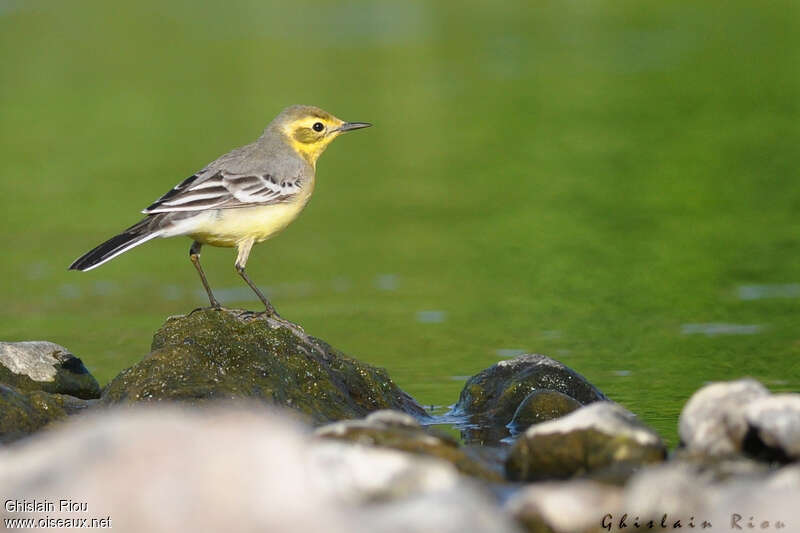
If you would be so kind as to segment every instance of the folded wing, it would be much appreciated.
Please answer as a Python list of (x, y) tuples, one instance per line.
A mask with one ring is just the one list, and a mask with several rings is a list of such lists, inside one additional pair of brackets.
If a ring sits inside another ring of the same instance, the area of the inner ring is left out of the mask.
[(289, 200), (300, 192), (302, 185), (300, 178), (278, 179), (268, 174), (236, 174), (220, 170), (206, 174), (202, 171), (186, 179), (141, 212), (148, 214), (173, 212), (236, 208), (285, 202)]

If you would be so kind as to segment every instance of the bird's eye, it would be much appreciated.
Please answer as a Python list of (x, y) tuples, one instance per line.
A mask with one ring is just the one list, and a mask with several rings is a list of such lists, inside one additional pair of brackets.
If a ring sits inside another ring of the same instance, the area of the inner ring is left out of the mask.
[(319, 122), (315, 122), (312, 127), (314, 131), (319, 132), (321, 132), (324, 128), (324, 127), (323, 123)]

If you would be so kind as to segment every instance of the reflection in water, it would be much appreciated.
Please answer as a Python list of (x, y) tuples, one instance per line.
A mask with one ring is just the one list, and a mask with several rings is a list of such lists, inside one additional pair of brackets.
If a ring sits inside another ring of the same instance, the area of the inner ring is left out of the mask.
[(719, 323), (691, 323), (680, 326), (682, 335), (700, 334), (704, 334), (710, 337), (721, 335), (751, 335), (760, 333), (764, 330), (762, 325), (750, 325)]
[(440, 310), (426, 310), (422, 311), (419, 311), (416, 316), (417, 321), (421, 323), (441, 323), (445, 321), (447, 317), (447, 312)]
[(26, 272), (27, 278), (31, 280), (37, 280), (45, 278), (49, 273), (50, 269), (48, 263), (45, 261), (34, 261), (27, 267)]
[(179, 300), (183, 296), (184, 292), (183, 288), (178, 285), (170, 284), (162, 287), (161, 294), (164, 299), (168, 301), (172, 301)]
[(393, 274), (381, 274), (376, 277), (374, 283), (376, 288), (380, 290), (387, 291), (393, 291), (397, 290), (398, 284), (398, 279), (397, 275)]
[(515, 348), (503, 348), (495, 350), (495, 354), (500, 357), (505, 358), (513, 358), (527, 353), (527, 350)]
[(107, 296), (119, 292), (119, 287), (117, 283), (113, 281), (105, 280), (98, 280), (94, 282), (93, 287), (95, 294), (102, 296)]
[(80, 288), (76, 285), (72, 284), (64, 284), (59, 287), (58, 291), (61, 297), (68, 299), (75, 299), (81, 296), (81, 292)]
[[(300, 298), (308, 296), (314, 292), (313, 284), (309, 282), (298, 282), (294, 283), (285, 283), (269, 286), (260, 286), (261, 290), (269, 297), (289, 297)], [(223, 301), (248, 302), (259, 302), (258, 298), (252, 290), (247, 286), (213, 289), (216, 297)], [(200, 289), (194, 291), (197, 298), (203, 299), (207, 298), (205, 291)]]
[(352, 281), (346, 278), (340, 277), (332, 280), (331, 285), (332, 289), (336, 292), (342, 293), (351, 290), (352, 286)]
[(544, 339), (560, 339), (562, 335), (561, 331), (559, 330), (543, 330), (541, 333), (541, 337)]
[(738, 295), (740, 300), (753, 300), (773, 298), (800, 298), (800, 283), (791, 283), (789, 284), (774, 284), (752, 285), (743, 285), (738, 288)]

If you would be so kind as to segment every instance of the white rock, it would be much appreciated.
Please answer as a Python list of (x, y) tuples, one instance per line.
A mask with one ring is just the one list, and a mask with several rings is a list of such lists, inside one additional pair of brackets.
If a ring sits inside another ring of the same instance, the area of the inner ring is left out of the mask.
[(368, 422), (381, 425), (387, 427), (398, 427), (419, 428), (421, 427), (418, 421), (413, 416), (396, 410), (384, 409), (370, 413), (365, 419)]
[(689, 450), (711, 455), (723, 455), (741, 451), (741, 444), (748, 427), (743, 408), (749, 403), (770, 394), (759, 382), (749, 378), (730, 382), (715, 383), (701, 388), (689, 399), (680, 416), (679, 423), (679, 433), (681, 440)]
[(580, 480), (560, 482), (546, 482), (530, 484), (510, 498), (504, 508), (519, 520), (541, 520), (557, 533), (573, 533), (577, 531), (596, 530), (605, 514), (619, 515), (622, 504), (622, 489), (592, 481)]
[(770, 447), (780, 449), (785, 455), (794, 460), (800, 459), (800, 394), (785, 393), (758, 398), (743, 407), (743, 416), (748, 426), (755, 430), (761, 442)]
[[(621, 513), (629, 515), (626, 521), (629, 527), (637, 518), (640, 524), (653, 519), (657, 530), (664, 515), (669, 528), (679, 519), (685, 531), (691, 521), (697, 530), (702, 530), (703, 521), (711, 524), (710, 530), (776, 530), (778, 521), (783, 525), (779, 530), (796, 533), (800, 530), (800, 516), (797, 512), (797, 503), (800, 499), (800, 486), (789, 482), (790, 478), (797, 482), (796, 473), (780, 473), (766, 477), (735, 477), (715, 481), (711, 469), (705, 470), (700, 466), (679, 462), (648, 468), (637, 474), (625, 488), (624, 505), (612, 521), (616, 525)], [(627, 531), (615, 527), (610, 531)]]
[(525, 431), (524, 436), (528, 438), (544, 434), (559, 433), (566, 433), (577, 430), (593, 429), (608, 435), (623, 435), (631, 438), (641, 445), (660, 445), (661, 441), (659, 436), (651, 429), (643, 425), (635, 415), (623, 407), (615, 403), (603, 401), (593, 403), (582, 407), (563, 417), (545, 422), (532, 426)]
[[(249, 410), (212, 410), (201, 412), (168, 407), (153, 409), (123, 410), (86, 416), (49, 433), (36, 435), (25, 445), (0, 452), (0, 486), (15, 498), (58, 501), (64, 498), (87, 503), (90, 516), (110, 516), (115, 531), (228, 531), (235, 522), (237, 531), (348, 530), (346, 520), (299, 470), (306, 464), (307, 449), (303, 431), (285, 418)], [(52, 517), (76, 517), (70, 513), (46, 513)], [(0, 510), (4, 518), (16, 517)]]
[(320, 441), (309, 448), (309, 466), (318, 474), (311, 478), (316, 487), (340, 501), (355, 503), (394, 499), (412, 494), (421, 494), (456, 489), (461, 482), (460, 477), (455, 469), (445, 462), (421, 457), (399, 451), (334, 441)]
[(16, 374), (24, 375), (35, 381), (45, 381), (50, 382), (54, 381), (60, 361), (55, 354), (70, 355), (69, 351), (64, 347), (48, 341), (24, 341), (22, 342), (0, 342), (0, 364), (4, 366)]
[(781, 468), (770, 477), (768, 481), (769, 488), (782, 489), (800, 490), (800, 464), (795, 463)]
[(380, 506), (376, 505), (365, 508), (363, 514), (358, 516), (360, 527), (359, 531), (374, 533), (522, 533), (514, 523), (491, 501), (486, 493), (470, 483), (466, 483), (458, 490), (451, 490), (399, 500), (390, 505)]
[(287, 533), (321, 531), (328, 533), (474, 532), (516, 533), (517, 529), (490, 498), (458, 475), (449, 464), (396, 451), (314, 439), (306, 429), (282, 414), (257, 406), (232, 405), (192, 409), (165, 405), (112, 410), (90, 414), (30, 438), (22, 444), (0, 449), (0, 485), (3, 495), (17, 500), (58, 501), (66, 498), (88, 505), (86, 513), (13, 513), (0, 506), (0, 519), (26, 516), (60, 518), (111, 517), (114, 531), (131, 532), (219, 531)]
[(539, 354), (521, 354), (511, 359), (502, 360), (495, 364), (499, 367), (509, 367), (513, 368), (532, 364), (542, 365), (560, 369), (568, 368), (561, 363), (545, 355)]
[(660, 517), (665, 513), (672, 516), (690, 516), (697, 511), (706, 507), (713, 496), (711, 489), (711, 474), (702, 472), (696, 465), (679, 462), (649, 467), (634, 475), (626, 486), (624, 511), (634, 517)]

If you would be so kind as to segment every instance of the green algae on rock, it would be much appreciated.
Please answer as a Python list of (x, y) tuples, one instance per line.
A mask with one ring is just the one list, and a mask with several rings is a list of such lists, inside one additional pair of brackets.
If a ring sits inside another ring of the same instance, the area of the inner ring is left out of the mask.
[[(663, 461), (666, 456), (666, 448), (657, 433), (639, 421), (636, 416), (617, 404), (604, 401), (585, 406), (564, 417), (532, 426), (517, 440), (512, 448), (506, 463), (506, 472), (509, 479), (517, 481), (539, 481), (553, 479), (563, 479), (589, 474), (621, 465), (635, 466)], [(632, 468), (623, 468), (630, 474)]]
[(558, 418), (572, 412), (581, 407), (581, 403), (572, 397), (557, 391), (545, 389), (532, 391), (520, 404), (516, 410), (508, 427), (514, 435), (521, 433), (531, 426), (539, 423)]
[(524, 398), (533, 391), (539, 389), (546, 389), (558, 391), (575, 399), (583, 405), (608, 398), (578, 373), (559, 362), (541, 354), (525, 354), (509, 360), (502, 361), (480, 372), (468, 380), (463, 389), (454, 410), (470, 415), (475, 414), (491, 414), (504, 424), (508, 423)]
[(194, 403), (213, 399), (252, 398), (287, 407), (304, 414), (315, 424), (350, 418), (359, 418), (379, 409), (396, 409), (417, 417), (427, 417), (426, 412), (415, 400), (396, 386), (383, 369), (373, 367), (349, 357), (322, 341), (308, 335), (298, 326), (283, 320), (245, 311), (201, 309), (187, 315), (170, 317), (154, 337), (151, 353), (138, 363), (120, 373), (104, 390), (102, 401), (106, 404), (133, 403), (143, 401), (176, 400)]
[(33, 433), (53, 421), (58, 420), (81, 410), (89, 405), (88, 401), (61, 394), (50, 394), (39, 390), (27, 391), (19, 390), (13, 387), (0, 384), (0, 444), (12, 442)]
[(86, 368), (82, 361), (62, 346), (48, 341), (24, 341), (22, 342), (0, 342), (0, 383), (11, 386), (21, 391), (43, 391), (48, 393), (65, 394), (84, 399), (95, 399), (100, 397), (100, 387), (95, 379)]
[(531, 393), (538, 390), (549, 390), (561, 393), (574, 399), (582, 405), (597, 401), (607, 400), (606, 396), (579, 374), (561, 363), (542, 354), (524, 354), (512, 359), (501, 361), (471, 377), (466, 383), (450, 415), (463, 418), (468, 422), (461, 425), (462, 437), (466, 442), (483, 444), (497, 442), (509, 436), (508, 425), (522, 402)]

